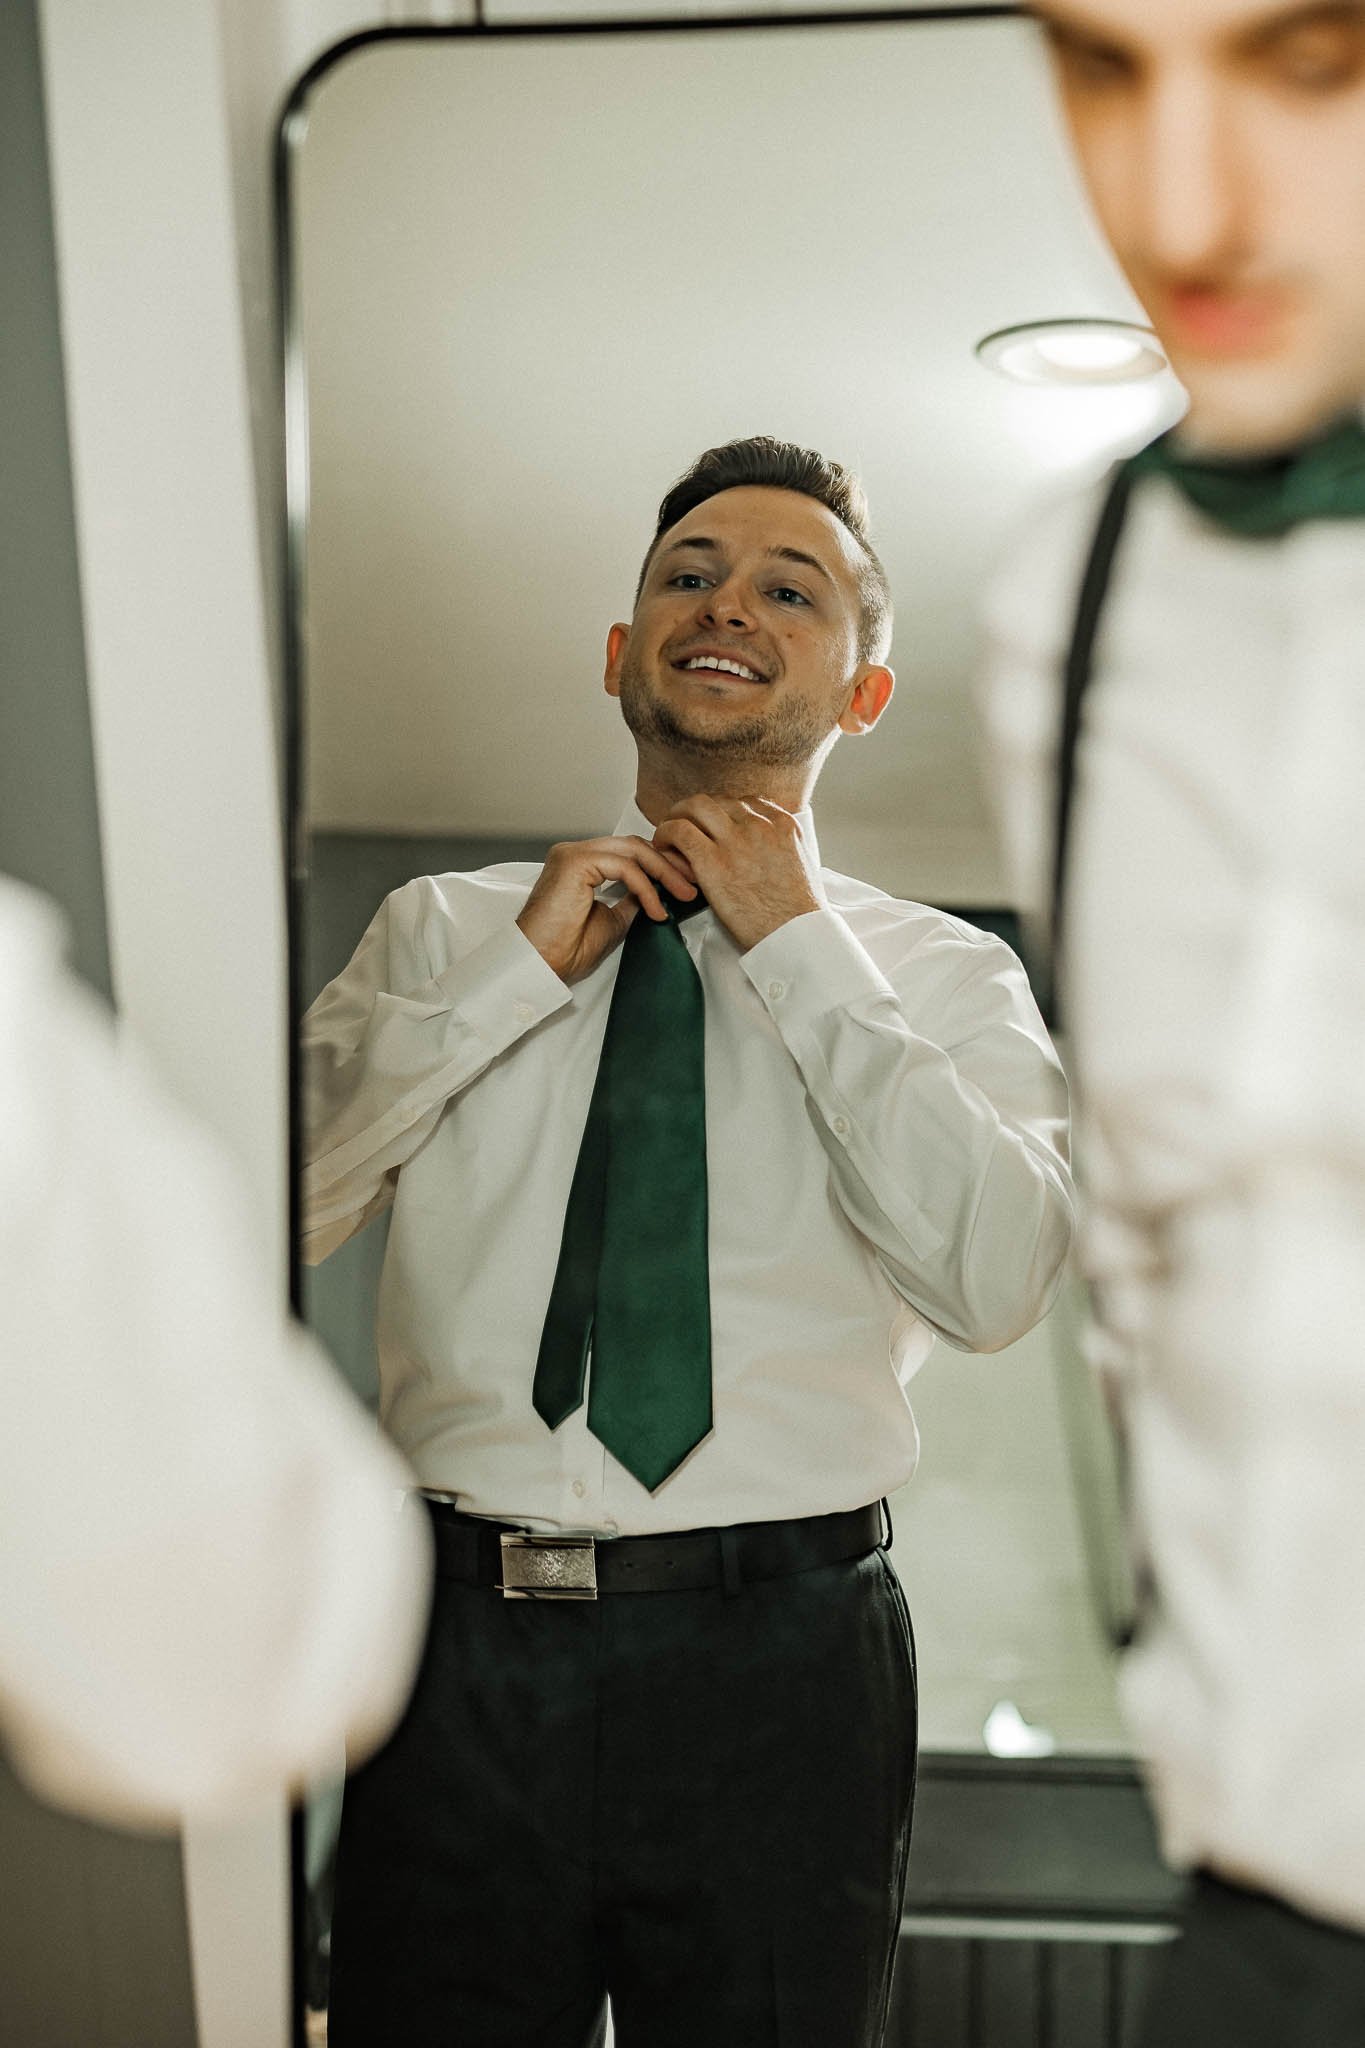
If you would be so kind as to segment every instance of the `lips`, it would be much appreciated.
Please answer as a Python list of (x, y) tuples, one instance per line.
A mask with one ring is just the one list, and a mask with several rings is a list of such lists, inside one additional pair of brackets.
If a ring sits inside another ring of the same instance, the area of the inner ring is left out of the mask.
[(1264, 351), (1278, 341), (1286, 308), (1283, 294), (1269, 289), (1241, 289), (1199, 285), (1169, 287), (1166, 296), (1172, 340), (1194, 352), (1215, 355), (1249, 355)]

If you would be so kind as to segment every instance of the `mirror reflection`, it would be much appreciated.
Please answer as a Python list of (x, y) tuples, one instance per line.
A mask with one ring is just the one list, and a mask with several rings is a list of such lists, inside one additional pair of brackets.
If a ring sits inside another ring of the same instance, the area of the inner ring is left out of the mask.
[[(1038, 488), (1149, 434), (1178, 407), (1171, 379), (1067, 389), (1010, 385), (976, 359), (984, 336), (1047, 317), (1140, 319), (1080, 204), (1025, 25), (891, 21), (870, 26), (372, 43), (322, 76), (292, 132), (293, 323), (308, 393), (305, 968), (311, 1109), (304, 1200), (309, 1313), (417, 1472), (445, 1563), (427, 1666), (403, 1734), (346, 1794), (332, 2038), (374, 2040), (400, 2017), (418, 2031), (454, 2001), (501, 2041), (536, 2039), (547, 1982), (566, 2006), (564, 2041), (592, 2039), (608, 1967), (618, 2023), (637, 2040), (684, 2039), (718, 2040), (717, 1973), (736, 2040), (758, 2038), (773, 1996), (798, 2004), (821, 2041), (872, 2039), (886, 2000), (918, 1741), (928, 1752), (1120, 1756), (1105, 1629), (1122, 1604), (1112, 1466), (1057, 1285), (1068, 1229), (1060, 1076), (1028, 991), (982, 798), (967, 695), (980, 587), (1003, 535)], [(531, 1868), (558, 1901), (536, 1985), (495, 1944)], [(473, 1912), (488, 1937), (458, 1976), (439, 1930)], [(332, 1807), (318, 1807), (312, 1861), (325, 1914)], [(658, 515), (659, 501), (705, 450), (728, 449)], [(611, 1849), (583, 1892), (583, 1841), (603, 1829)], [(599, 1881), (620, 1906), (588, 1940)]]

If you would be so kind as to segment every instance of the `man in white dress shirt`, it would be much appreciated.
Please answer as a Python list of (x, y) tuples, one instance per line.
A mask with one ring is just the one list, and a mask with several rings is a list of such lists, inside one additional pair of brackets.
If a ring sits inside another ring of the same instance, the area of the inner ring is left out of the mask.
[[(821, 868), (808, 798), (836, 737), (868, 732), (891, 696), (889, 603), (855, 479), (812, 453), (761, 438), (708, 452), (665, 499), (630, 623), (611, 627), (606, 676), (638, 745), (637, 793), (610, 836), (553, 847), (545, 864), (416, 879), (389, 898), (305, 1025), (311, 1093), (306, 1246), (319, 1257), (393, 1202), (379, 1313), (383, 1419), (432, 1499), (439, 1586), (426, 1663), (400, 1732), (346, 1793), (333, 1940), (333, 2048), (460, 2041), (467, 2048), (581, 2048), (600, 2039), (609, 1988), (619, 2048), (870, 2048), (882, 2039), (908, 1847), (916, 1749), (913, 1651), (903, 1597), (884, 1555), (880, 1499), (912, 1475), (918, 1442), (905, 1388), (939, 1336), (968, 1351), (1003, 1347), (1038, 1320), (1053, 1294), (1071, 1232), (1064, 1087), (1020, 966), (1004, 945), (952, 918)], [(697, 1118), (696, 1145), (656, 1149), (678, 1103)], [(603, 1192), (592, 1180), (599, 1110), (610, 1124)], [(641, 1001), (653, 1025), (627, 1041)], [(635, 1332), (618, 1357), (612, 1318)]]
[(1356, 2043), (1365, 2038), (1365, 866), (1365, 432), (1365, 9), (1353, 0), (1038, 0), (1076, 146), (1101, 221), (1192, 399), (1184, 425), (1106, 483), (1041, 520), (994, 590), (986, 706), (1020, 896), (1046, 921), (1054, 899), (1055, 773), (1073, 783), (1060, 968), (1061, 1016), (1074, 1048), (1098, 1350), (1126, 1419), (1136, 1534), (1150, 1593), (1124, 1673), (1127, 1704), (1171, 1860), (1197, 1870), (1186, 1927), (1147, 2019), (1150, 2048)]
[[(225, 1816), (333, 1766), (344, 1743), (360, 1756), (385, 1734), (402, 1707), (422, 1643), (430, 1574), (428, 1533), (411, 1512), (397, 1513), (407, 1474), (310, 1341), (289, 1322), (262, 1272), (246, 1199), (214, 1147), (165, 1098), (113, 1031), (102, 1007), (62, 968), (60, 920), (34, 891), (0, 880), (0, 1728), (21, 1772), (43, 1796), (105, 1821), (172, 1824), (180, 1814)], [(174, 1231), (169, 1216), (194, 1217), (194, 1228)]]

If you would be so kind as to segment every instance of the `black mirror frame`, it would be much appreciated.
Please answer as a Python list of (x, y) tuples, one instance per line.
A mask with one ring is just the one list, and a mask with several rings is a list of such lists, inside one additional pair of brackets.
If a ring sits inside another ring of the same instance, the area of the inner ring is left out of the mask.
[[(1026, 10), (1010, 0), (984, 4), (820, 10), (775, 14), (490, 23), (482, 18), (482, 0), (475, 0), (476, 20), (458, 25), (407, 24), (376, 28), (348, 36), (320, 53), (295, 82), (285, 101), (276, 130), (273, 179), (277, 298), (285, 430), (282, 581), (284, 702), (282, 723), (288, 949), (288, 1269), (291, 1306), (297, 1317), (303, 1314), (302, 1266), (299, 1254), (302, 1145), (298, 1028), (305, 1008), (303, 914), (309, 875), (309, 837), (305, 806), (305, 655), (303, 627), (309, 497), (307, 385), (295, 295), (298, 266), (295, 240), (293, 155), (306, 135), (311, 98), (322, 81), (346, 59), (375, 44), (401, 42), (449, 43), (606, 38), (647, 34), (675, 36), (761, 30), (770, 35), (817, 29), (928, 25), (1017, 18)], [(305, 2048), (306, 1905), (303, 1810), (296, 1806), (290, 1822), (292, 2048)], [(1001, 1766), (991, 1758), (978, 1767)]]

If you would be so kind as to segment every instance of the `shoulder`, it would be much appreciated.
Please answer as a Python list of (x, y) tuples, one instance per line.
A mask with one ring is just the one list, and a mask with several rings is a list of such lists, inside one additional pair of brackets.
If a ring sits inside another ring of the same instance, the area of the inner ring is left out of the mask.
[(57, 1175), (55, 1149), (63, 1134), (78, 1126), (77, 1108), (98, 1122), (113, 1092), (105, 1068), (113, 1041), (108, 1007), (67, 967), (67, 922), (50, 899), (27, 887), (0, 876), (0, 1198), (21, 1191), (25, 1212), (34, 1212), (40, 1187)]
[(541, 870), (535, 862), (510, 862), (478, 869), (415, 876), (388, 894), (374, 914), (358, 956), (370, 961), (369, 972), (392, 988), (431, 978), (517, 919)]
[(468, 871), (456, 871), (414, 877), (386, 896), (383, 910), (392, 924), (416, 929), (430, 923), (485, 924), (489, 927), (515, 919), (540, 874), (540, 863), (508, 862)]
[(0, 1007), (0, 1014), (21, 1016), (23, 992), (38, 983), (51, 982), (61, 973), (65, 949), (65, 924), (55, 905), (39, 892), (8, 877), (0, 876)]
[(1020, 961), (1005, 941), (960, 916), (913, 900), (898, 898), (857, 879), (825, 869), (823, 876), (829, 903), (889, 979), (909, 969), (924, 984), (946, 987), (966, 978), (1004, 973), (1026, 978)]

